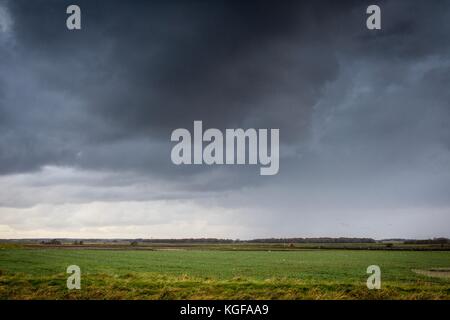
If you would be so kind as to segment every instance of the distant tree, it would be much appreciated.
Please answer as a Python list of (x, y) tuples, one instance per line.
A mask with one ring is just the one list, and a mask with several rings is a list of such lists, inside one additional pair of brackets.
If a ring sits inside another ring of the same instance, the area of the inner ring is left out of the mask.
[(137, 241), (133, 241), (129, 244), (132, 246), (137, 246), (138, 244), (138, 242)]

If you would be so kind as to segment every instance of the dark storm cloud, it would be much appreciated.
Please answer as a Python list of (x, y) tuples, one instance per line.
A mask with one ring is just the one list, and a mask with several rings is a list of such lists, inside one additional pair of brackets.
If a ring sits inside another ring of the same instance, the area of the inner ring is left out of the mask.
[[(24, 66), (22, 70), (13, 66), (5, 70), (4, 75), (36, 79), (25, 98), (11, 98), (4, 107), (13, 113), (10, 129), (21, 132), (20, 125), (27, 125), (30, 130), (65, 141), (49, 146), (58, 150), (46, 150), (46, 143), (30, 136), (23, 137), (15, 144), (24, 146), (27, 139), (46, 153), (41, 158), (30, 149), (28, 160), (24, 160), (19, 151), (5, 149), (14, 141), (7, 141), (2, 151), (10, 154), (11, 161), (18, 157), (24, 168), (3, 162), (2, 171), (19, 170), (37, 167), (48, 162), (66, 162), (109, 167), (128, 160), (116, 159), (124, 154), (113, 152), (114, 144), (134, 143), (135, 136), (167, 141), (171, 131), (179, 127), (190, 127), (193, 120), (200, 119), (209, 127), (259, 126), (284, 128), (286, 140), (303, 133), (313, 106), (319, 95), (321, 87), (337, 74), (337, 63), (331, 52), (319, 40), (329, 38), (331, 31), (317, 35), (310, 23), (313, 17), (318, 25), (332, 14), (321, 7), (303, 6), (294, 1), (288, 1), (280, 5), (267, 1), (241, 3), (236, 1), (218, 2), (205, 1), (137, 2), (133, 6), (120, 2), (79, 2), (83, 15), (83, 31), (70, 33), (64, 26), (66, 1), (10, 1), (8, 7), (14, 20), (14, 57), (10, 63)], [(142, 166), (149, 166), (150, 155), (140, 157)], [(74, 156), (83, 151), (85, 161)], [(47, 119), (39, 114), (47, 112), (53, 115)], [(133, 162), (126, 164), (132, 168), (137, 164)], [(163, 150), (167, 156), (170, 145)], [(64, 103), (53, 108), (48, 105)]]
[[(395, 113), (378, 113), (376, 95), (388, 89), (391, 84), (402, 82), (409, 69), (419, 60), (431, 56), (445, 56), (448, 51), (448, 5), (444, 3), (428, 4), (418, 1), (383, 2), (383, 31), (368, 32), (365, 26), (365, 9), (369, 3), (324, 1), (311, 3), (296, 1), (161, 1), (128, 3), (121, 1), (77, 1), (82, 9), (82, 31), (70, 32), (65, 27), (67, 1), (10, 1), (6, 3), (13, 20), (12, 40), (3, 44), (6, 59), (2, 66), (1, 83), (5, 84), (0, 92), (2, 123), (0, 169), (2, 173), (28, 171), (49, 164), (76, 166), (84, 168), (135, 170), (170, 176), (182, 176), (191, 172), (203, 173), (207, 168), (174, 168), (169, 159), (171, 131), (179, 127), (191, 128), (193, 120), (203, 120), (206, 127), (258, 127), (281, 128), (281, 143), (295, 154), (303, 151), (305, 142), (312, 136), (313, 118), (325, 116), (335, 107), (323, 102), (330, 87), (342, 87), (342, 96), (353, 90), (343, 75), (351, 68), (355, 73), (379, 65), (379, 75), (360, 79), (373, 90), (366, 97), (365, 107), (345, 113), (348, 131), (340, 131), (328, 136), (328, 151), (341, 148), (343, 142), (359, 138), (363, 144), (377, 139), (391, 128), (395, 134), (399, 122), (409, 123), (421, 115), (421, 106), (415, 103), (412, 111), (395, 109)], [(446, 72), (434, 70), (416, 85), (421, 90), (437, 96), (439, 113), (447, 119), (445, 93), (435, 93), (437, 87), (445, 87)], [(288, 178), (298, 165), (297, 161), (286, 160), (280, 175)], [(251, 183), (254, 171), (236, 169), (231, 172), (244, 177), (235, 181)], [(393, 99), (407, 109), (412, 102), (405, 96)], [(368, 111), (379, 119), (368, 126), (365, 117)], [(381, 154), (403, 146), (387, 143)], [(448, 143), (446, 130), (439, 135)], [(335, 116), (336, 126), (341, 125), (340, 118)]]

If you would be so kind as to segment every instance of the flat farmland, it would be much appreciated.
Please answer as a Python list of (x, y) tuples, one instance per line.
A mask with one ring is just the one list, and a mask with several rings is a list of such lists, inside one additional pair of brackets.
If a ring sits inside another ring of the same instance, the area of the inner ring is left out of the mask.
[[(30, 248), (8, 246), (0, 248), (0, 299), (450, 299), (450, 251), (333, 250), (311, 249), (278, 251), (268, 250), (217, 250), (203, 249), (137, 250), (133, 249), (119, 250), (84, 248)], [(366, 270), (369, 265), (378, 265), (381, 269), (381, 290), (368, 290), (366, 286), (367, 275)], [(66, 286), (67, 275), (66, 270), (69, 265), (78, 265), (81, 270), (81, 290), (68, 290)]]

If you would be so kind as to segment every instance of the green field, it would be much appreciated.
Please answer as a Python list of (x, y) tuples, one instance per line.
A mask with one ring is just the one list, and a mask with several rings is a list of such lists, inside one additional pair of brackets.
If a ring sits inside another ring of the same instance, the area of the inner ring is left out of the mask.
[[(444, 277), (432, 277), (412, 270), (450, 270), (450, 252), (436, 251), (336, 250), (250, 251), (216, 250), (110, 250), (61, 248), (57, 249), (39, 248), (34, 249), (5, 247), (0, 249), (0, 299), (450, 299), (450, 279), (444, 271)], [(382, 290), (368, 290), (366, 286), (366, 268), (370, 265), (379, 265), (382, 272)], [(67, 290), (66, 285), (66, 267), (74, 264), (81, 267), (81, 290)]]

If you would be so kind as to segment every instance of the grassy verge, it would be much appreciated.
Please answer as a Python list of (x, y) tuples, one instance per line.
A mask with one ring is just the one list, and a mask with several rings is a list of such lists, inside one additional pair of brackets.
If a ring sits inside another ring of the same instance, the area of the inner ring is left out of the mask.
[[(450, 267), (450, 252), (406, 252), (347, 250), (315, 250), (286, 252), (258, 251), (226, 251), (202, 250), (172, 251), (41, 249), (2, 248), (0, 252), (0, 299), (450, 299), (450, 279), (431, 277), (413, 271)], [(79, 265), (82, 271), (82, 290), (67, 290), (65, 269), (72, 264)], [(368, 290), (365, 285), (367, 277), (366, 268), (372, 264), (380, 265), (382, 272), (382, 290)]]

